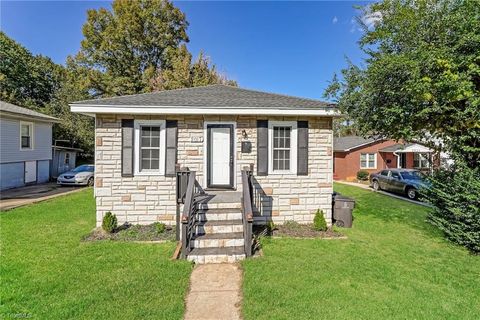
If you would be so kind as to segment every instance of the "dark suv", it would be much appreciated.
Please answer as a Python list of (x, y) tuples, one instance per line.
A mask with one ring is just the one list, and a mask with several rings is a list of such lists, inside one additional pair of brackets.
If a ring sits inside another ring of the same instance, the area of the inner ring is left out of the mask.
[(374, 190), (383, 190), (402, 194), (406, 195), (410, 199), (415, 199), (418, 197), (418, 193), (421, 188), (427, 187), (423, 174), (420, 171), (412, 169), (386, 169), (377, 173), (371, 174), (369, 178), (370, 184)]

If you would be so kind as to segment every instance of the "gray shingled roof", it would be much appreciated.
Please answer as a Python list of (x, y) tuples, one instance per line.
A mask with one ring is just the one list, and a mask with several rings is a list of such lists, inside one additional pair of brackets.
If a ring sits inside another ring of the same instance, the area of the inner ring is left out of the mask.
[(346, 136), (344, 137), (336, 137), (335, 136), (333, 146), (334, 144), (334, 151), (349, 151), (354, 148), (374, 142), (383, 139), (373, 138), (365, 138), (358, 136)]
[(284, 95), (244, 89), (236, 87), (224, 85), (210, 85), (208, 86), (179, 89), (132, 95), (90, 100), (79, 101), (71, 103), (72, 106), (77, 105), (102, 106), (166, 106), (191, 107), (236, 108), (263, 108), (286, 109), (295, 109), (299, 108), (306, 109), (334, 108), (334, 104), (311, 99), (301, 98)]
[(58, 122), (59, 120), (60, 119), (50, 116), (25, 108), (2, 101), (0, 101), (0, 111), (5, 112), (11, 114), (19, 115), (25, 117), (32, 117), (38, 119), (48, 120), (54, 122)]

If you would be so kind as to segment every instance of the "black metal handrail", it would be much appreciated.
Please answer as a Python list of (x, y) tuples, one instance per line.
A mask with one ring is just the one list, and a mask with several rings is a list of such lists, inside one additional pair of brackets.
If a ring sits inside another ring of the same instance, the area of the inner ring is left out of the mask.
[(181, 236), (182, 246), (181, 255), (183, 259), (189, 254), (192, 248), (192, 244), (197, 226), (199, 221), (198, 216), (199, 210), (198, 203), (199, 205), (198, 195), (199, 196), (205, 193), (196, 180), (196, 172), (185, 170), (177, 172), (177, 202), (179, 201), (184, 204), (181, 219)]
[(241, 171), (242, 183), (242, 215), (244, 235), (244, 243), (246, 256), (248, 257), (252, 255), (253, 225), (253, 210), (252, 205), (253, 195), (252, 172), (250, 168), (246, 167)]

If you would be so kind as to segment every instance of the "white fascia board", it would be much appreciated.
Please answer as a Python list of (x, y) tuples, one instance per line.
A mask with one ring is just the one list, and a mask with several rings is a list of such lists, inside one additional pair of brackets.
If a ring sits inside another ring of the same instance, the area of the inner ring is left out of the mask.
[(330, 116), (334, 117), (341, 115), (337, 110), (315, 109), (276, 109), (270, 108), (266, 109), (258, 108), (219, 108), (197, 107), (173, 106), (124, 106), (110, 106), (92, 105), (70, 104), (71, 111), (76, 113), (91, 114), (147, 114), (151, 115), (155, 114), (162, 115), (183, 114), (194, 115), (281, 115), (285, 116), (289, 115), (296, 116)]

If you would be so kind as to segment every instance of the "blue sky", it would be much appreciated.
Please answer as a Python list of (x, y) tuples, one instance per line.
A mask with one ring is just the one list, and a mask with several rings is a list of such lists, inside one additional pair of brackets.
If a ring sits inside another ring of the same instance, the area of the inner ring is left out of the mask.
[[(237, 81), (241, 87), (311, 98), (321, 98), (322, 94), (333, 74), (346, 65), (345, 56), (359, 64), (362, 56), (357, 43), (361, 33), (352, 22), (352, 18), (358, 14), (353, 5), (366, 3), (357, 1), (279, 2), (230, 2), (178, 1), (174, 4), (185, 13), (190, 24), (188, 32), (190, 38), (189, 49), (196, 56), (201, 49), (217, 64), (219, 70)], [(5, 33), (29, 49), (32, 53), (50, 56), (56, 63), (64, 63), (67, 56), (75, 54), (79, 48), (82, 37), (81, 28), (86, 19), (86, 10), (91, 8), (110, 7), (109, 2), (85, 1), (57, 1), (53, 2), (27, 1), (2, 1), (0, 27)]]

